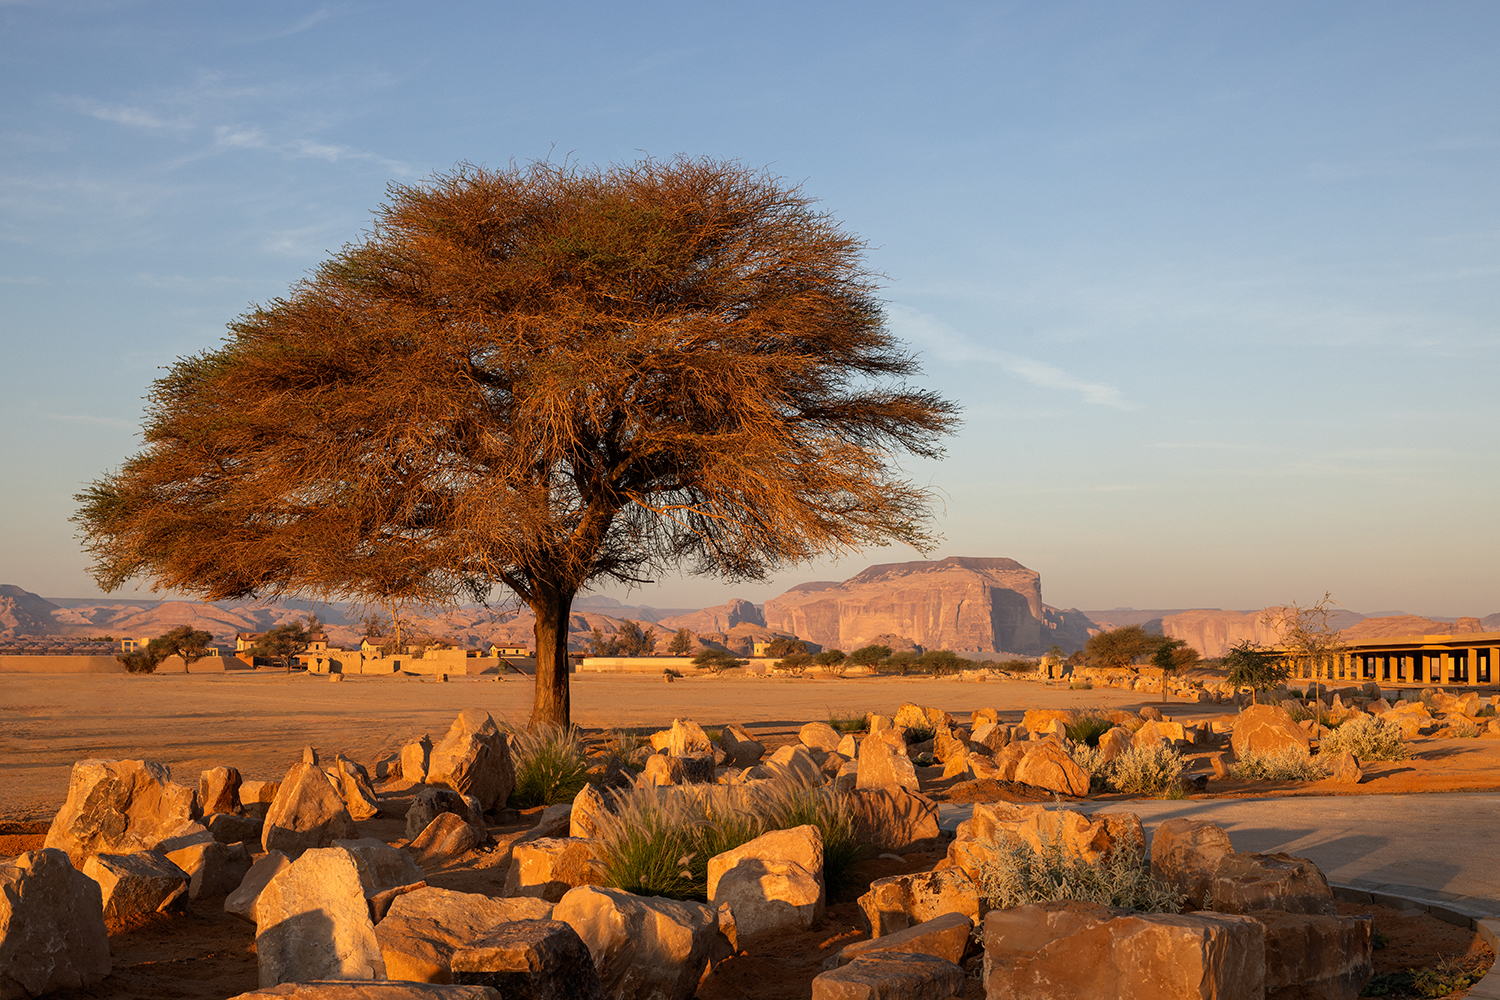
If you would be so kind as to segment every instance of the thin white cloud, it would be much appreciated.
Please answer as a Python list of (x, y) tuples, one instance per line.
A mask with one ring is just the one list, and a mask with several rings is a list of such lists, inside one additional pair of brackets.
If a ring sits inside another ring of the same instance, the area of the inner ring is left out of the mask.
[(351, 160), (373, 162), (400, 176), (409, 176), (413, 171), (409, 164), (373, 153), (342, 146), (301, 139), (284, 142), (273, 142), (259, 127), (219, 126), (215, 130), (214, 148), (222, 150), (240, 149), (272, 151), (288, 158), (316, 159), (331, 163)]
[(100, 120), (129, 127), (157, 131), (176, 131), (190, 128), (192, 123), (182, 118), (166, 118), (153, 111), (136, 106), (106, 103), (83, 98), (70, 98), (66, 103), (81, 113)]
[(288, 28), (268, 34), (258, 36), (247, 40), (254, 43), (276, 40), (296, 35), (308, 30), (330, 17), (334, 12), (332, 8), (325, 7), (319, 9), (304, 17)]
[(996, 365), (1007, 372), (1037, 387), (1078, 393), (1085, 403), (1123, 410), (1137, 409), (1139, 405), (1129, 401), (1117, 387), (1104, 383), (1088, 381), (1047, 363), (974, 344), (943, 322), (910, 307), (893, 303), (886, 311), (902, 336), (921, 345), (935, 356), (950, 362), (973, 362)]

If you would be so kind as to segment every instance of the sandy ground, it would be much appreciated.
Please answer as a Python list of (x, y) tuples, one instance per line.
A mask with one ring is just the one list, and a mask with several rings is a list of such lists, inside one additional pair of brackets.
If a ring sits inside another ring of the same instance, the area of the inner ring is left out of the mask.
[[(324, 676), (261, 670), (253, 673), (178, 675), (0, 674), (0, 821), (50, 818), (64, 801), (72, 762), (86, 758), (147, 759), (170, 765), (177, 780), (193, 782), (201, 770), (220, 765), (237, 767), (245, 778), (279, 780), (310, 744), (326, 755), (337, 751), (367, 763), (426, 733), (439, 739), (461, 709), (478, 706), (517, 726), (527, 722), (534, 691), (530, 679), (458, 678), (443, 684), (428, 678), (352, 676), (335, 685)], [(583, 674), (573, 677), (572, 700), (574, 723), (588, 728), (662, 728), (681, 716), (711, 727), (737, 721), (760, 729), (793, 728), (836, 711), (854, 714), (875, 711), (890, 714), (904, 701), (937, 706), (963, 717), (978, 707), (996, 707), (1018, 719), (1026, 708), (1103, 706), (1132, 709), (1148, 703), (1139, 694), (1100, 689), (1076, 691), (1029, 682), (966, 682), (912, 678), (684, 679), (666, 685), (659, 677)], [(1170, 715), (1218, 715), (1223, 709), (1177, 703), (1166, 708)]]

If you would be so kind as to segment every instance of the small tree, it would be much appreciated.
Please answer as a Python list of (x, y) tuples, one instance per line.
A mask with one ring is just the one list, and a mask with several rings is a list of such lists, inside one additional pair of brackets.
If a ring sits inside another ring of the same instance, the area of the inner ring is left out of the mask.
[(1164, 704), (1167, 699), (1167, 679), (1179, 670), (1190, 666), (1199, 660), (1199, 652), (1180, 638), (1165, 638), (1157, 646), (1151, 657), (1151, 664), (1163, 671), (1161, 698)]
[(692, 642), (692, 635), (686, 627), (677, 629), (670, 643), (668, 649), (669, 654), (677, 656), (684, 656), (691, 650)]
[(814, 661), (812, 656), (804, 651), (795, 651), (782, 656), (776, 666), (777, 670), (789, 672), (795, 676), (801, 676)]
[(195, 629), (188, 625), (181, 625), (169, 631), (151, 642), (150, 647), (159, 647), (162, 652), (162, 659), (174, 655), (180, 656), (184, 662), (185, 672), (189, 672), (192, 664), (208, 655), (208, 648), (213, 639), (212, 634), (203, 630)]
[(654, 628), (643, 629), (635, 621), (625, 621), (619, 627), (614, 641), (619, 655), (627, 657), (637, 657), (650, 655), (654, 652), (656, 641), (656, 633)]
[(1292, 671), (1286, 657), (1246, 639), (1232, 647), (1222, 658), (1221, 662), (1228, 670), (1228, 682), (1236, 688), (1247, 687), (1252, 688), (1252, 703), (1256, 705), (1258, 692), (1273, 690), (1285, 683)]
[(1131, 625), (1093, 636), (1086, 642), (1085, 653), (1089, 665), (1111, 669), (1121, 669), (1129, 667), (1152, 656), (1160, 645), (1168, 640), (1163, 634), (1147, 632), (1141, 625)]
[(709, 647), (702, 650), (693, 659), (693, 665), (709, 670), (712, 674), (718, 674), (725, 670), (743, 666), (745, 661), (739, 659), (727, 650)]
[(825, 673), (841, 676), (844, 672), (847, 658), (843, 651), (835, 648), (821, 652), (813, 656), (813, 663), (821, 667)]
[(861, 648), (850, 654), (848, 660), (852, 665), (872, 667), (890, 658), (892, 654), (891, 648), (885, 645), (877, 644), (872, 644)]
[(922, 667), (935, 675), (939, 676), (958, 673), (970, 662), (949, 650), (930, 650), (919, 659)]
[(613, 637), (606, 639), (599, 627), (595, 627), (592, 631), (589, 641), (590, 655), (596, 657), (611, 657), (619, 655), (619, 646), (617, 639)]
[(161, 646), (154, 640), (144, 646), (129, 652), (116, 654), (116, 659), (124, 665), (129, 673), (153, 674), (167, 654)]
[(290, 673), (296, 656), (306, 650), (316, 636), (319, 623), (316, 617), (310, 615), (305, 622), (293, 621), (276, 626), (266, 632), (253, 645), (251, 651), (254, 656), (281, 660), (287, 672)]
[(1317, 698), (1318, 668), (1323, 663), (1330, 663), (1349, 648), (1341, 639), (1341, 632), (1329, 623), (1337, 602), (1333, 600), (1329, 591), (1319, 600), (1306, 606), (1293, 602), (1278, 608), (1268, 608), (1262, 613), (1261, 622), (1277, 632), (1283, 648), (1294, 659), (1300, 657), (1308, 659), (1314, 667), (1311, 686), (1316, 704), (1316, 723), (1321, 726), (1321, 701)]
[(806, 643), (791, 637), (778, 636), (771, 641), (766, 650), (766, 655), (772, 658), (782, 658), (795, 653), (807, 653)]

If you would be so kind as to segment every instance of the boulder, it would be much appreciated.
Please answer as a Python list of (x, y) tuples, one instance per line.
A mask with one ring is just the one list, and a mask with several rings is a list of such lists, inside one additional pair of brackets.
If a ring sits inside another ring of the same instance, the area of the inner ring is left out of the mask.
[(1090, 775), (1068, 755), (1061, 745), (1050, 740), (1044, 740), (1028, 752), (1016, 768), (1015, 781), (1060, 794), (1081, 797), (1088, 795), (1090, 784)]
[(431, 866), (459, 856), (479, 846), (485, 840), (480, 831), (455, 813), (441, 813), (417, 837), (410, 842), (407, 849), (420, 864)]
[(334, 770), (329, 773), (352, 819), (357, 822), (374, 818), (379, 812), (379, 804), (365, 768), (339, 754), (336, 758)]
[(856, 959), (841, 967), (820, 974), (813, 980), (811, 997), (815, 1000), (938, 1000), (963, 995), (964, 971), (960, 966), (943, 958), (921, 953), (877, 952)]
[(671, 729), (667, 731), (663, 746), (656, 749), (665, 749), (667, 753), (673, 756), (701, 755), (706, 754), (712, 756), (714, 745), (700, 725), (692, 720), (674, 719)]
[(351, 840), (337, 840), (333, 845), (349, 852), (355, 860), (364, 894), (369, 899), (397, 888), (424, 881), (424, 873), (408, 851), (395, 848), (374, 837)]
[(899, 931), (847, 945), (823, 963), (825, 970), (846, 965), (854, 959), (877, 953), (914, 953), (930, 955), (955, 963), (962, 963), (974, 924), (968, 916), (957, 912), (950, 912)]
[(214, 839), (225, 844), (252, 842), (259, 847), (263, 833), (264, 819), (230, 813), (214, 813), (203, 817), (202, 823)]
[(1022, 722), (1023, 727), (1031, 733), (1042, 734), (1058, 731), (1059, 725), (1063, 728), (1075, 720), (1075, 713), (1069, 710), (1030, 709), (1025, 711)]
[(1212, 898), (1212, 885), (1220, 860), (1234, 853), (1229, 835), (1220, 827), (1211, 823), (1184, 818), (1174, 818), (1163, 821), (1153, 833), (1151, 848), (1151, 865), (1154, 874), (1187, 897), (1185, 909), (1200, 910), (1209, 908)]
[(849, 796), (849, 814), (859, 841), (881, 851), (903, 854), (930, 849), (942, 839), (942, 831), (939, 827), (937, 804), (926, 796), (903, 788), (866, 789), (853, 790)]
[(1351, 753), (1346, 751), (1331, 755), (1327, 763), (1328, 771), (1328, 777), (1334, 782), (1344, 784), (1358, 784), (1363, 776), (1359, 763)]
[(504, 890), (506, 896), (536, 897), (556, 904), (570, 890), (582, 885), (599, 884), (601, 877), (592, 840), (562, 837), (558, 838), (543, 838), (515, 844)]
[(1159, 709), (1154, 706), (1142, 706), (1139, 712), (1140, 718), (1149, 721), (1163, 721), (1163, 715)]
[(677, 756), (660, 753), (648, 757), (640, 779), (646, 783), (659, 786), (713, 783), (715, 769), (713, 756), (708, 753)]
[(838, 750), (843, 736), (828, 723), (815, 721), (803, 725), (799, 732), (799, 739), (802, 744), (808, 747), (832, 752)]
[(1266, 1000), (1355, 1000), (1373, 975), (1373, 926), (1371, 918), (1304, 914), (1262, 909), (1250, 914), (1265, 927)]
[(958, 913), (977, 923), (980, 917), (980, 903), (976, 885), (963, 871), (950, 868), (927, 872), (876, 879), (858, 902), (870, 926), (872, 937), (878, 938), (949, 913)]
[[(818, 884), (822, 886), (824, 866), (824, 849), (822, 836), (817, 826), (803, 825), (789, 829), (769, 831), (731, 850), (712, 857), (707, 865), (707, 892), (710, 902), (717, 905), (716, 890), (720, 878), (743, 861), (748, 860), (793, 862), (809, 872)], [(822, 915), (823, 899), (819, 896), (817, 917)]]
[(943, 781), (955, 778), (967, 779), (973, 776), (973, 770), (970, 763), (970, 756), (966, 745), (954, 741), (946, 749), (946, 756), (942, 757), (944, 765), (942, 776)]
[(746, 858), (719, 876), (712, 901), (717, 908), (728, 907), (733, 916), (738, 947), (773, 934), (810, 929), (819, 919), (824, 909), (824, 891), (821, 882), (811, 871), (793, 861)]
[(858, 760), (856, 788), (863, 790), (906, 789), (916, 792), (919, 785), (913, 764), (903, 748), (897, 748), (877, 734), (871, 734), (862, 745)]
[(606, 1000), (599, 976), (586, 945), (569, 924), (550, 919), (526, 919), (503, 924), (487, 936), (455, 951), (450, 962), (454, 983), (490, 986), (498, 990), (501, 997), (522, 1000)]
[(239, 789), (239, 797), (247, 815), (263, 819), (275, 798), (280, 786), (280, 781), (244, 780)]
[(726, 754), (727, 762), (738, 768), (752, 767), (759, 763), (765, 752), (765, 746), (754, 738), (750, 732), (740, 724), (732, 724), (721, 730), (720, 745)]
[(189, 900), (225, 896), (236, 890), (252, 866), (250, 851), (241, 843), (227, 845), (214, 840), (191, 844), (165, 853), (168, 860), (188, 874), (188, 896)]
[(1180, 742), (1191, 742), (1184, 726), (1179, 723), (1173, 722), (1151, 720), (1144, 723), (1131, 737), (1131, 742), (1134, 747), (1173, 746)]
[(1113, 761), (1128, 748), (1134, 745), (1132, 732), (1126, 727), (1117, 725), (1102, 734), (1098, 742), (1098, 748), (1102, 762), (1107, 763)]
[(606, 996), (661, 1000), (686, 1000), (693, 995), (718, 936), (716, 911), (701, 904), (655, 897), (638, 897), (619, 889), (585, 886), (571, 890), (555, 908), (552, 918), (569, 924), (589, 948)]
[(1289, 747), (1296, 747), (1306, 750), (1309, 745), (1308, 735), (1284, 708), (1276, 705), (1254, 705), (1246, 707), (1236, 719), (1231, 741), (1232, 748), (1237, 757), (1243, 757), (1247, 752), (1264, 753), (1276, 751)]
[(225, 897), (224, 911), (252, 923), (256, 923), (254, 908), (258, 898), (272, 878), (291, 865), (291, 860), (281, 851), (272, 851), (263, 855), (253, 863), (238, 886)]
[(242, 784), (242, 778), (238, 769), (221, 766), (201, 771), (199, 783), (199, 804), (203, 814), (225, 813), (234, 814), (243, 814), (244, 808), (240, 800), (239, 790)]
[(571, 828), (571, 816), (572, 806), (569, 802), (546, 806), (537, 816), (536, 822), (520, 839), (526, 841), (548, 838), (567, 837)]
[(1322, 873), (1312, 861), (1283, 853), (1271, 854), (1242, 853), (1223, 856), (1216, 866), (1212, 883), (1212, 909), (1225, 913), (1247, 913), (1258, 910), (1279, 910), (1295, 913), (1333, 915), (1338, 911), (1330, 888)]
[(868, 733), (873, 734), (885, 730), (891, 730), (894, 726), (893, 720), (889, 717), (873, 713), (867, 716), (868, 726)]
[(65, 852), (59, 849), (43, 849), (0, 860), (0, 998), (34, 998), (65, 989), (90, 989), (111, 972), (110, 952), (99, 883), (75, 869)]
[(427, 783), (446, 786), (477, 800), (481, 813), (505, 802), (514, 787), (515, 776), (508, 741), (489, 714), (481, 709), (469, 708), (460, 713), (441, 742), (434, 746), (430, 754)]
[(202, 823), (191, 821), (183, 824), (166, 836), (160, 839), (150, 847), (151, 850), (164, 854), (192, 845), (214, 842), (215, 838)]
[(197, 815), (194, 789), (172, 783), (168, 766), (148, 761), (91, 759), (76, 762), (72, 767), (66, 801), (54, 818), (43, 845), (66, 852), (75, 868), (81, 867), (87, 857), (98, 853), (129, 854), (147, 850)]
[(994, 757), (996, 780), (1014, 782), (1021, 764), (1032, 745), (1028, 740), (1024, 742), (1011, 742), (995, 753)]
[[(353, 853), (338, 846), (306, 849), (301, 856), (274, 876), (260, 893), (253, 907), (258, 930), (255, 943), (261, 987), (328, 979), (370, 980), (388, 978)], [(316, 772), (312, 765), (296, 765)]]
[(83, 873), (100, 885), (104, 919), (115, 924), (129, 922), (154, 913), (182, 907), (187, 901), (189, 875), (164, 856), (153, 852), (139, 852), (127, 855), (105, 854), (91, 856), (83, 865)]
[(310, 848), (326, 848), (336, 839), (352, 839), (357, 837), (357, 830), (341, 798), (334, 790), (324, 773), (316, 766), (304, 762), (293, 765), (282, 782), (266, 816), (262, 839), (265, 851), (279, 850), (294, 858)]
[(935, 731), (951, 727), (954, 721), (950, 713), (934, 707), (923, 707), (910, 703), (905, 703), (898, 708), (893, 720), (893, 728), (921, 729), (923, 728)]
[(972, 746), (979, 746), (992, 753), (999, 750), (1010, 742), (1010, 735), (1009, 728), (995, 723), (986, 722), (981, 724), (976, 723), (971, 733), (970, 742)]
[(610, 811), (604, 795), (592, 784), (586, 784), (573, 800), (569, 814), (568, 836), (576, 838), (590, 839), (597, 838), (602, 830), (599, 820), (600, 816)]
[(825, 776), (807, 747), (799, 744), (779, 748), (760, 765), (769, 769), (778, 779), (808, 786), (817, 786), (824, 783)]
[(430, 736), (425, 736), (404, 745), (400, 752), (400, 773), (403, 780), (419, 783), (426, 783), (432, 747)]
[(337, 1000), (502, 1000), (501, 995), (492, 988), (484, 986), (437, 985), (411, 982), (363, 982), (325, 981), (287, 983), (238, 995), (229, 1000)]
[[(970, 724), (972, 728), (976, 729), (982, 725), (987, 724), (998, 725), (999, 721), (998, 712), (995, 708), (981, 708), (974, 710), (971, 714)], [(977, 735), (970, 738), (978, 740)]]
[(485, 825), (476, 802), (449, 788), (444, 787), (432, 788), (422, 788), (413, 797), (405, 817), (407, 840), (414, 841), (440, 814), (449, 813), (457, 815), (467, 823), (483, 834), (485, 830)]
[(1258, 1000), (1265, 996), (1265, 930), (1258, 922), (1248, 917), (1205, 913), (1177, 914), (1140, 913), (1075, 901), (993, 910), (984, 918), (985, 988), (990, 997), (1045, 997), (1051, 1000), (1096, 1000), (1105, 996), (1137, 1000)]
[(838, 754), (847, 760), (851, 761), (857, 757), (858, 753), (858, 741), (856, 737), (853, 733), (846, 733), (841, 738), (836, 750)]
[(457, 950), (487, 937), (499, 926), (514, 920), (541, 920), (550, 917), (552, 905), (537, 899), (498, 899), (476, 893), (461, 892), (428, 886), (400, 895), (391, 904), (385, 916), (373, 930), (389, 978), (434, 983), (452, 983), (451, 960)]

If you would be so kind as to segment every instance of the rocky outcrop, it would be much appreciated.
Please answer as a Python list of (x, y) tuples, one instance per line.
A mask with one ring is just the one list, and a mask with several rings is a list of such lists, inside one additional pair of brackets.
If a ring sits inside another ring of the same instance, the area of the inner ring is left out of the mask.
[(725, 632), (743, 623), (764, 627), (767, 623), (759, 607), (746, 600), (735, 598), (722, 605), (703, 609), (695, 612), (662, 619), (658, 622), (658, 633), (666, 630), (672, 632), (685, 627), (694, 633), (715, 632)]
[(118, 761), (93, 759), (76, 762), (71, 771), (67, 800), (54, 819), (46, 837), (45, 846), (66, 851), (76, 868), (90, 855), (100, 853), (131, 853), (151, 849), (194, 817), (195, 790), (170, 781), (170, 768), (154, 762), (135, 760)]
[(1078, 611), (1061, 612), (1042, 603), (1039, 574), (1010, 559), (951, 557), (938, 561), (876, 565), (846, 581), (805, 583), (765, 603), (767, 627), (793, 633), (827, 648), (858, 649), (885, 634), (900, 635), (925, 648), (970, 652), (1002, 652), (1038, 655), (1055, 643), (1068, 652), (1081, 648), (1089, 636), (1092, 623)]

